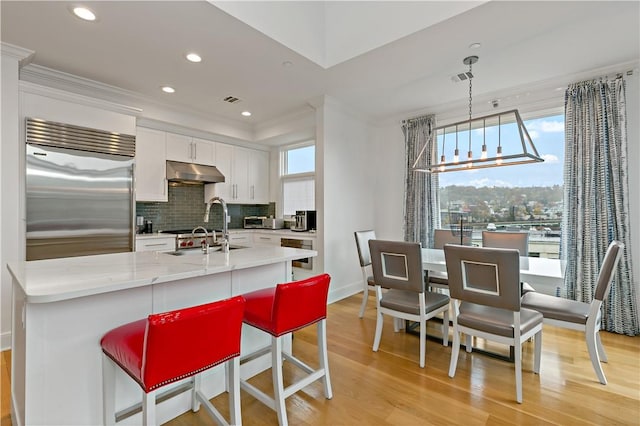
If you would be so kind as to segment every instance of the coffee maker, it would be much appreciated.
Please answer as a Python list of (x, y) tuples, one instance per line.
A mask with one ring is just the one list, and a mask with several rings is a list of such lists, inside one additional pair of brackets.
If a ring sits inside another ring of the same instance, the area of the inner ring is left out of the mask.
[(316, 210), (297, 210), (295, 216), (295, 223), (290, 230), (299, 232), (308, 231), (316, 231)]

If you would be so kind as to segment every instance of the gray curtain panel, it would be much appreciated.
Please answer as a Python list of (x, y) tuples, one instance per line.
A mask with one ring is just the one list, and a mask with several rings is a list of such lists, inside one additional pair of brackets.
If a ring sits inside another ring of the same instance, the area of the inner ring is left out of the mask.
[(567, 298), (590, 303), (592, 299), (599, 269), (610, 241), (619, 240), (626, 245), (608, 299), (604, 304), (602, 325), (605, 330), (628, 335), (640, 334), (634, 282), (631, 266), (627, 164), (627, 151), (625, 85), (623, 78), (613, 80), (601, 79), (571, 84), (565, 94), (565, 120), (564, 211), (562, 231), (562, 256), (567, 262), (565, 277), (565, 289)]
[(412, 171), (414, 164), (422, 148), (426, 146), (418, 164), (424, 166), (434, 163), (437, 156), (437, 150), (435, 136), (435, 115), (429, 115), (403, 121), (402, 129), (405, 137), (405, 183), (404, 206), (404, 241), (421, 242), (423, 247), (432, 247), (433, 230), (440, 226), (438, 182), (437, 174)]

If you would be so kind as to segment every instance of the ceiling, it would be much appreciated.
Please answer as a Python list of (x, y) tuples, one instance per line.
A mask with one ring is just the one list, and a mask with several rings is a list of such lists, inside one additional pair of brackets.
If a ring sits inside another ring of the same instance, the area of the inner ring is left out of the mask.
[[(474, 67), (473, 94), (477, 95), (498, 93), (542, 82), (567, 83), (570, 75), (640, 60), (640, 1), (590, 1), (390, 2), (308, 2), (92, 1), (86, 4), (99, 18), (94, 22), (85, 22), (70, 14), (71, 2), (1, 1), (1, 41), (35, 51), (32, 63), (135, 92), (155, 101), (256, 127), (308, 107), (309, 103), (327, 94), (373, 122), (436, 110), (443, 105), (465, 101), (469, 95), (466, 83), (453, 83), (452, 76), (467, 69), (461, 59), (472, 54), (481, 57)], [(193, 50), (204, 58), (200, 64), (188, 63), (183, 56)], [(165, 84), (174, 87), (177, 93), (165, 94), (159, 89)], [(241, 100), (233, 105), (221, 100), (230, 95)], [(253, 112), (249, 118), (239, 116), (244, 109)], [(470, 43), (482, 43), (479, 49), (469, 49)]]

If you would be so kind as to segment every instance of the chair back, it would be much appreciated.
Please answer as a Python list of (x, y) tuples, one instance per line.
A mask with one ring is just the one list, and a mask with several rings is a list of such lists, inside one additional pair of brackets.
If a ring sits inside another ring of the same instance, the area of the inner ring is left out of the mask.
[[(453, 231), (449, 229), (434, 229), (434, 239), (433, 248), (438, 249), (443, 249), (445, 244), (460, 244), (460, 235), (454, 235)], [(471, 245), (471, 235), (463, 235), (462, 244), (463, 245), (467, 246)]]
[(414, 242), (375, 240), (370, 240), (369, 243), (374, 280), (376, 284), (384, 288), (397, 289), (422, 293), (425, 291), (424, 274), (422, 265), (421, 248), (420, 243)]
[(526, 257), (529, 253), (528, 249), (529, 233), (527, 232), (513, 232), (491, 231), (482, 231), (482, 243), (483, 247), (514, 249), (518, 250), (521, 256)]
[(331, 277), (327, 274), (322, 274), (302, 280), (276, 285), (272, 312), (273, 318), (273, 332), (278, 336), (300, 329), (326, 318), (328, 293)]
[(361, 267), (363, 268), (371, 264), (371, 257), (369, 248), (368, 241), (372, 239), (376, 239), (375, 231), (371, 230), (364, 230), (362, 231), (355, 231), (354, 234), (356, 242), (360, 264)]
[(604, 301), (608, 295), (611, 285), (617, 269), (617, 266), (623, 252), (624, 244), (618, 241), (612, 241), (609, 246), (606, 253), (601, 266), (595, 291), (594, 300)]
[(141, 373), (147, 388), (151, 390), (177, 378), (186, 377), (204, 370), (240, 354), (241, 329), (244, 312), (245, 300), (241, 295), (232, 298), (211, 303), (148, 316), (144, 339), (144, 345)]
[(447, 244), (444, 248), (448, 276), (450, 296), (454, 299), (514, 311), (520, 311), (520, 288), (519, 255), (518, 251), (514, 249), (504, 249), (477, 247), (470, 247)]

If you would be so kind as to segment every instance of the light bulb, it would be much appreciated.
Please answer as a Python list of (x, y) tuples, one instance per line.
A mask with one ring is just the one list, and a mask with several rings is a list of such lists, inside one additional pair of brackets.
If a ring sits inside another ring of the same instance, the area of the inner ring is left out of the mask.
[(481, 155), (481, 159), (484, 160), (487, 158), (487, 149), (486, 145), (483, 144), (482, 149)]
[(443, 172), (444, 170), (445, 172), (445, 167), (444, 165), (446, 161), (445, 155), (442, 155), (440, 161), (439, 171)]
[(501, 165), (503, 163), (502, 154), (502, 150), (501, 146), (498, 146), (497, 149), (496, 159), (496, 163), (497, 165)]
[(467, 167), (470, 168), (472, 167), (472, 163), (471, 163), (473, 159), (472, 151), (468, 151), (468, 162)]
[(459, 161), (459, 150), (456, 148), (454, 152), (454, 155), (453, 162), (457, 164)]

